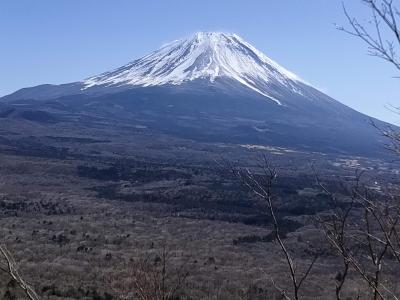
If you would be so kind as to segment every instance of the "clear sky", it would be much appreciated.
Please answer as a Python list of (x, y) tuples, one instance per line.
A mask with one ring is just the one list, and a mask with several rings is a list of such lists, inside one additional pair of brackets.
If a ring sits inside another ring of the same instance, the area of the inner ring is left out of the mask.
[[(393, 67), (368, 55), (365, 46), (359, 41), (335, 29), (334, 24), (347, 24), (339, 0), (172, 0), (0, 0), (0, 97), (21, 88), (46, 83), (56, 84), (78, 81), (90, 76), (122, 65), (154, 50), (165, 43), (198, 31), (224, 31), (237, 33), (271, 58), (334, 98), (364, 113), (400, 125), (400, 117), (385, 107), (389, 104), (400, 106), (400, 79), (393, 78), (399, 75)], [(351, 12), (362, 19), (369, 15), (359, 0), (345, 0), (346, 4)]]

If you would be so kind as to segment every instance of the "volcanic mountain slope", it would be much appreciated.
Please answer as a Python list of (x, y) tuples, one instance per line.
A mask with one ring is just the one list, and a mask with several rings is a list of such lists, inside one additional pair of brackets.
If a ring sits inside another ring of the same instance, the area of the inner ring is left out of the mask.
[(160, 49), (117, 69), (74, 83), (59, 85), (44, 85), (23, 89), (0, 99), (4, 111), (16, 110), (5, 117), (10, 118), (18, 116), (27, 110), (50, 114), (49, 118), (63, 122), (84, 120), (76, 126), (92, 126), (90, 120), (100, 120), (116, 127), (120, 125), (201, 140), (220, 142), (263, 144), (300, 148), (317, 151), (344, 152), (358, 154), (376, 153), (381, 147), (379, 137), (369, 123), (368, 117), (349, 108), (324, 94), (273, 61), (237, 35), (217, 32), (200, 32), (188, 38), (178, 40), (164, 46)]

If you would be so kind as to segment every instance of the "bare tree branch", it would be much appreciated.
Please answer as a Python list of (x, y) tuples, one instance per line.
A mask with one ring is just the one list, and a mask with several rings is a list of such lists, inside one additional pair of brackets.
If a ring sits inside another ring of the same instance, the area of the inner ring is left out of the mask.
[[(297, 273), (294, 261), (282, 238), (279, 221), (274, 207), (272, 191), (273, 185), (277, 177), (277, 172), (265, 155), (262, 155), (262, 163), (259, 167), (262, 171), (262, 176), (258, 175), (248, 168), (239, 168), (231, 167), (231, 171), (238, 177), (249, 190), (259, 197), (264, 200), (267, 207), (268, 213), (271, 216), (275, 239), (279, 246), (283, 254), (289, 270), (293, 290), (294, 300), (300, 300), (299, 292), (302, 286), (302, 285), (309, 275), (317, 259), (317, 255), (300, 278)], [(285, 299), (291, 299), (284, 291), (279, 289), (273, 280), (272, 280), (274, 287), (281, 291), (282, 294)]]
[(17, 284), (24, 292), (28, 299), (33, 300), (39, 300), (38, 296), (33, 289), (20, 275), (17, 268), (17, 265), (14, 260), (11, 254), (8, 250), (5, 245), (0, 245), (0, 252), (4, 259), (5, 259), (7, 266), (6, 272), (12, 277)]
[(398, 8), (393, 0), (359, 0), (364, 4), (371, 9), (372, 16), (369, 24), (362, 24), (355, 18), (350, 15), (344, 3), (343, 4), (344, 13), (350, 26), (350, 30), (340, 25), (338, 29), (351, 35), (359, 38), (368, 46), (368, 53), (372, 56), (378, 57), (391, 64), (398, 70), (400, 71), (400, 59), (398, 55), (400, 44), (400, 29), (398, 25), (400, 21), (400, 16)]

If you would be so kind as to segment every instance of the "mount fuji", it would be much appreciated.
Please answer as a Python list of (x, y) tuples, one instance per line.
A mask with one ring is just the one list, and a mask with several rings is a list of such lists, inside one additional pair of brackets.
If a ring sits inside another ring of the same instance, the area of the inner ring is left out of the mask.
[[(214, 142), (245, 143), (301, 148), (311, 151), (362, 154), (377, 154), (382, 148), (381, 138), (370, 124), (370, 118), (334, 100), (269, 58), (237, 35), (218, 32), (199, 32), (189, 37), (174, 41), (151, 53), (114, 70), (73, 83), (54, 85), (48, 84), (22, 89), (0, 99), (0, 114), (8, 118), (23, 118), (27, 110), (32, 117), (24, 121), (35, 122), (46, 122), (46, 118), (55, 121), (48, 124), (78, 121), (77, 126), (89, 126), (99, 119), (113, 126), (129, 126), (190, 139)], [(378, 125), (387, 126), (382, 122), (374, 120)]]

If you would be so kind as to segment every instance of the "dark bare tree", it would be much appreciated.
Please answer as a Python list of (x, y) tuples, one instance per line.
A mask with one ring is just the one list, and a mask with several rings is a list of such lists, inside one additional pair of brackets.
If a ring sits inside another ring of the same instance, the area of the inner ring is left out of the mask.
[[(391, 265), (400, 263), (399, 232), (400, 204), (397, 196), (398, 192), (385, 191), (386, 195), (383, 197), (360, 185), (360, 178), (359, 173), (356, 177), (356, 183), (352, 188), (350, 205), (344, 210), (338, 206), (328, 222), (323, 225), (327, 239), (343, 259), (344, 263), (344, 270), (339, 283), (337, 299), (340, 299), (340, 292), (350, 268), (356, 270), (371, 288), (373, 292), (373, 299), (398, 299), (399, 295), (384, 283), (385, 263)], [(377, 57), (394, 66), (396, 70), (400, 72), (400, 59), (399, 55), (400, 47), (400, 14), (399, 10), (400, 4), (398, 0), (359, 0), (371, 10), (371, 18), (363, 23), (351, 15), (343, 2), (344, 13), (348, 21), (349, 27), (342, 27), (337, 28), (362, 40), (367, 46), (369, 55)], [(397, 129), (388, 126), (384, 128), (378, 126), (371, 120), (373, 126), (388, 140), (387, 148), (396, 154), (400, 155), (400, 135)], [(348, 225), (348, 217), (357, 205), (362, 213), (362, 217), (357, 224)], [(363, 255), (357, 255), (350, 247), (356, 241), (366, 249), (367, 253)], [(336, 196), (329, 192), (317, 177), (319, 187), (334, 200)], [(399, 113), (399, 107), (393, 106), (394, 112)], [(358, 226), (356, 231), (353, 226)], [(373, 274), (369, 274), (372, 270)]]
[(146, 300), (168, 300), (175, 299), (183, 289), (189, 274), (187, 266), (187, 260), (176, 262), (172, 262), (172, 253), (164, 246), (161, 251), (157, 251), (157, 253), (148, 253), (132, 261), (129, 266), (129, 271), (121, 276), (117, 275), (106, 278), (107, 285), (122, 299), (131, 299), (130, 295), (135, 294), (135, 299)]
[(248, 168), (243, 168), (232, 166), (230, 167), (234, 175), (237, 176), (248, 189), (257, 196), (265, 203), (267, 210), (267, 214), (271, 217), (274, 235), (275, 240), (279, 246), (289, 271), (292, 288), (292, 293), (289, 293), (282, 288), (271, 278), (273, 286), (281, 293), (282, 297), (288, 300), (292, 299), (299, 300), (300, 298), (300, 290), (311, 271), (317, 259), (316, 255), (311, 262), (303, 272), (300, 273), (293, 258), (283, 239), (279, 219), (274, 204), (273, 189), (274, 183), (277, 177), (277, 173), (276, 169), (264, 155), (261, 163), (259, 166), (258, 171), (253, 171)]
[(326, 193), (333, 202), (334, 208), (330, 213), (318, 218), (326, 238), (329, 243), (343, 262), (343, 267), (336, 279), (336, 299), (342, 299), (342, 290), (350, 271), (358, 275), (370, 289), (371, 293), (364, 293), (366, 297), (370, 296), (373, 300), (382, 299), (399, 299), (398, 285), (395, 279), (400, 267), (400, 242), (399, 238), (400, 222), (400, 200), (389, 191), (375, 191), (361, 183), (361, 173), (357, 172), (351, 184), (345, 201), (339, 200), (339, 196), (329, 191), (317, 175), (316, 177), (318, 186)]

